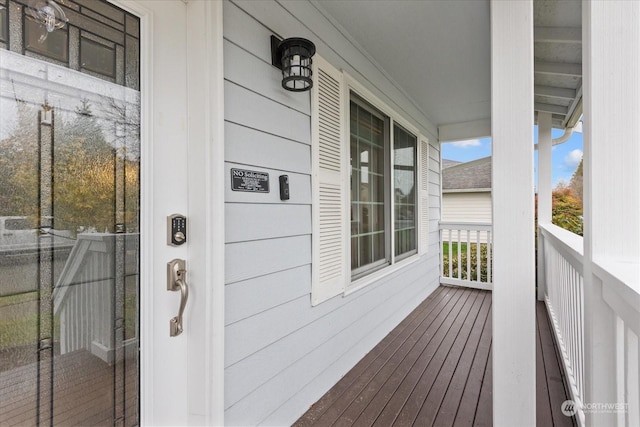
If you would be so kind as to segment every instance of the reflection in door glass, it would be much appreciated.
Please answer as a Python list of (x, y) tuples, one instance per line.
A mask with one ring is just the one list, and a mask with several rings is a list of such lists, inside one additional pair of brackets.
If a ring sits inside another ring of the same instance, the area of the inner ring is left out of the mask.
[[(94, 425), (98, 424), (139, 425), (139, 173), (140, 163), (139, 24), (138, 19), (104, 1), (66, 1), (58, 3), (70, 19), (66, 26), (40, 38), (40, 33), (47, 29), (31, 19), (26, 0), (0, 0), (0, 257), (0, 425)], [(80, 49), (88, 44), (96, 48)]]

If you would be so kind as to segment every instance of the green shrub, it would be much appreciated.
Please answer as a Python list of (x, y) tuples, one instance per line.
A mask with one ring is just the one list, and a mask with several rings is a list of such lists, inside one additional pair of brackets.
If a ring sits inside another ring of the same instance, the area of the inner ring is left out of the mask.
[[(478, 281), (478, 272), (480, 275), (480, 281), (485, 283), (489, 282), (488, 277), (488, 261), (487, 263), (488, 253), (487, 244), (480, 244), (480, 260), (478, 260), (477, 251), (477, 244), (465, 245), (461, 247), (460, 260), (460, 266), (458, 260), (458, 254), (457, 247), (453, 245), (451, 260), (449, 260), (449, 252), (447, 242), (443, 248), (443, 277), (458, 278), (458, 272), (460, 268), (460, 278), (464, 280)], [(468, 277), (468, 271), (467, 267), (468, 259), (470, 262), (470, 277)], [(450, 261), (452, 270), (450, 277), (449, 275), (449, 267)]]

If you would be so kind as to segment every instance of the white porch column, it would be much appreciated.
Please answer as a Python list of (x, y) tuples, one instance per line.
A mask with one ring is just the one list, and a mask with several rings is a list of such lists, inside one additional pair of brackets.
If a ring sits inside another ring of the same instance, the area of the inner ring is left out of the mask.
[[(603, 298), (603, 293), (610, 293), (613, 284), (594, 276), (594, 264), (606, 265), (608, 271), (619, 277), (625, 277), (625, 283), (632, 287), (640, 286), (640, 79), (640, 1), (597, 1), (582, 2), (583, 20), (583, 51), (584, 161), (584, 257), (585, 403), (628, 403), (631, 412), (637, 414), (638, 401), (632, 385), (625, 385), (625, 380), (637, 384), (637, 361), (628, 372), (624, 370), (625, 349), (615, 331), (620, 329), (620, 321)], [(587, 414), (587, 425), (615, 425), (621, 421), (615, 414)]]
[(536, 410), (535, 289), (534, 252), (533, 103), (533, 1), (509, 1), (491, 0), (492, 94), (492, 148), (493, 152), (492, 191), (494, 243), (493, 326), (493, 420), (495, 426), (535, 425)]
[[(537, 146), (538, 150), (538, 223), (551, 223), (552, 219), (552, 117), (550, 113), (538, 112), (538, 142)], [(538, 233), (538, 259), (537, 268), (538, 300), (543, 301), (546, 290), (546, 283), (545, 279), (543, 237)]]

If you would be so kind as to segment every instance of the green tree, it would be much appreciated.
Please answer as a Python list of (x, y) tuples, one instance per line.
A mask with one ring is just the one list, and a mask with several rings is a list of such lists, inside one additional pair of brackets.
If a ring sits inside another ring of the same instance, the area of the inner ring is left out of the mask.
[(13, 128), (9, 132), (9, 137), (0, 142), (0, 216), (26, 216), (32, 218), (35, 226), (35, 219), (39, 213), (38, 169), (39, 165), (38, 134), (38, 108), (25, 102), (16, 101), (17, 113), (17, 119)]
[(560, 227), (582, 236), (583, 234), (583, 223), (582, 216), (583, 212), (582, 205), (582, 201), (576, 197), (570, 186), (561, 181), (556, 187), (552, 194), (552, 223)]
[(576, 198), (578, 198), (581, 202), (583, 199), (583, 160), (582, 158), (579, 164), (571, 178), (569, 186), (573, 192)]
[[(92, 106), (84, 99), (73, 113), (54, 110), (54, 122), (53, 167), (50, 172), (53, 185), (53, 204), (54, 228), (61, 230), (69, 230), (74, 234), (79, 231), (90, 230), (114, 232), (116, 221), (125, 223), (127, 231), (138, 232), (139, 186), (139, 158), (128, 153), (124, 147), (119, 152), (106, 140), (102, 125), (113, 126), (109, 120), (101, 124), (92, 112)], [(39, 107), (18, 102), (18, 113), (16, 123), (8, 138), (0, 142), (0, 216), (27, 216), (33, 219), (34, 227), (38, 217), (41, 203), (50, 203), (39, 199), (40, 178), (47, 177), (47, 172), (41, 170), (38, 134), (38, 115)]]
[(75, 231), (79, 229), (94, 228), (98, 231), (114, 231), (115, 187), (114, 173), (115, 169), (115, 150), (104, 138), (101, 127), (92, 113), (90, 104), (84, 99), (67, 122), (63, 120), (56, 121), (56, 140), (54, 146), (54, 214), (55, 228)]

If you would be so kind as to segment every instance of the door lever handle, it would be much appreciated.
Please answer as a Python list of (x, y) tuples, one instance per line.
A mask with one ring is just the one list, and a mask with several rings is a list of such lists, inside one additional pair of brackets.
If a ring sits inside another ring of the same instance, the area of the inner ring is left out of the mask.
[(186, 305), (188, 297), (188, 286), (186, 282), (186, 262), (181, 259), (175, 259), (167, 263), (167, 290), (172, 291), (180, 291), (180, 304), (177, 316), (173, 317), (170, 321), (170, 336), (172, 337), (180, 335), (183, 331), (183, 315)]

